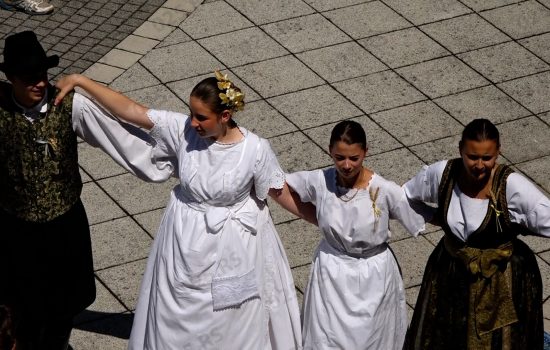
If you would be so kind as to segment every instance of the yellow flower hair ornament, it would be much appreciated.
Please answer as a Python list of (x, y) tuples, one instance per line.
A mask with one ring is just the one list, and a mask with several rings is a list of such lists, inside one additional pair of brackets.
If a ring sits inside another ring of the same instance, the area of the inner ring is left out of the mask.
[(243, 110), (244, 106), (244, 94), (240, 91), (234, 87), (233, 83), (229, 80), (227, 74), (223, 74), (216, 70), (215, 75), (218, 81), (217, 85), (219, 90), (225, 91), (218, 94), (223, 104), (236, 111)]

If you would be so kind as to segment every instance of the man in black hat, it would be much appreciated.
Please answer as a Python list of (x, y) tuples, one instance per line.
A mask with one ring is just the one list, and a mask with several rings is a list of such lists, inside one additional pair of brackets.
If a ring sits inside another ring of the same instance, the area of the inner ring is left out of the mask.
[(95, 288), (89, 227), (86, 214), (80, 198), (82, 186), (78, 165), (77, 140), (73, 122), (73, 105), (74, 93), (69, 94), (59, 105), (54, 106), (55, 90), (48, 82), (47, 70), (58, 65), (58, 56), (47, 56), (33, 32), (27, 31), (10, 36), (5, 40), (4, 60), (0, 65), (0, 71), (4, 72), (10, 84), (0, 82), (0, 304), (12, 305), (18, 323), (16, 335), (18, 349), (48, 350), (67, 349), (74, 316), (93, 302), (95, 298)]

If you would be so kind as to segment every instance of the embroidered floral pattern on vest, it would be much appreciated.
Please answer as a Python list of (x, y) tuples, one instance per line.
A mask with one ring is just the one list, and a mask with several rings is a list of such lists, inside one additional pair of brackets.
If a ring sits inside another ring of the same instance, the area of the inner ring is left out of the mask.
[(74, 205), (80, 196), (82, 185), (78, 167), (77, 138), (72, 127), (72, 104), (74, 92), (67, 96), (59, 106), (51, 107), (55, 93), (53, 89), (49, 92), (50, 100), (50, 106), (46, 116), (32, 123), (19, 112), (13, 103), (1, 103), (0, 108), (0, 184), (0, 207), (8, 213), (28, 221), (39, 222), (46, 222), (64, 213)]

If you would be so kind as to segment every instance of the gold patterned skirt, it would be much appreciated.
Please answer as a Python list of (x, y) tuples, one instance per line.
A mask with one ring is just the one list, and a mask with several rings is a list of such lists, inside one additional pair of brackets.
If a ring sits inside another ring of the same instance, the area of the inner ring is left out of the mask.
[(543, 349), (544, 332), (543, 327), (542, 294), (542, 282), (535, 255), (526, 244), (516, 238), (512, 240), (513, 252), (503, 269), (509, 269), (510, 278), (513, 306), (515, 310), (517, 321), (484, 334), (485, 341), (481, 341), (476, 333), (471, 331), (472, 307), (470, 293), (473, 281), (471, 273), (467, 269), (464, 262), (450, 254), (444, 243), (444, 237), (432, 253), (428, 261), (411, 323), (407, 333), (405, 349), (428, 350), (432, 349), (459, 350), (503, 349), (512, 350), (532, 350)]

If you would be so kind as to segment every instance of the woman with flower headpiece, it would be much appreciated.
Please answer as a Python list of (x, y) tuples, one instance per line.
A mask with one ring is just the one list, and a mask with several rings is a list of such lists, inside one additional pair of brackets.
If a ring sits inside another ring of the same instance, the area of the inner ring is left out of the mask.
[(324, 170), (304, 171), (287, 175), (288, 186), (299, 195), (302, 201), (315, 204), (319, 227), (323, 236), (313, 259), (310, 276), (304, 297), (303, 318), (303, 350), (343, 349), (401, 350), (407, 329), (407, 314), (404, 288), (398, 265), (388, 245), (391, 234), (388, 224), (390, 218), (397, 219), (414, 237), (425, 228), (424, 218), (411, 209), (403, 189), (395, 183), (385, 179), (362, 165), (368, 149), (365, 132), (361, 125), (354, 121), (346, 120), (339, 123), (333, 128), (329, 145), (329, 151), (335, 166)]
[[(301, 336), (299, 310), (290, 268), (265, 202), (268, 195), (295, 214), (315, 223), (314, 206), (301, 204), (286, 188), (284, 174), (268, 142), (236, 124), (231, 116), (244, 107), (243, 94), (226, 76), (216, 72), (216, 77), (206, 78), (193, 87), (190, 97), (190, 116), (174, 112), (149, 109), (112, 90), (79, 75), (71, 75), (60, 80), (57, 85), (61, 89), (58, 99), (76, 86), (85, 90), (111, 113), (124, 120), (149, 130), (151, 141), (151, 157), (133, 154), (133, 149), (122, 150), (123, 158), (130, 158), (137, 168), (155, 167), (169, 170), (147, 180), (162, 181), (173, 172), (181, 182), (172, 191), (151, 252), (142, 283), (128, 349), (285, 349), (301, 349)], [(102, 109), (89, 109), (87, 113), (103, 116)]]
[(500, 149), (499, 129), (487, 119), (475, 119), (464, 128), (459, 146), (460, 158), (440, 161), (425, 167), (403, 186), (408, 198), (430, 208), (426, 203), (437, 204), (437, 208), (433, 210), (434, 220), (442, 227), (444, 235), (428, 260), (418, 298), (406, 340), (406, 349), (427, 350), (483, 350), (500, 349), (519, 350), (543, 349), (543, 336), (542, 282), (535, 255), (527, 245), (518, 239), (518, 235), (532, 234), (550, 237), (550, 200), (528, 180), (508, 166), (496, 163)]

